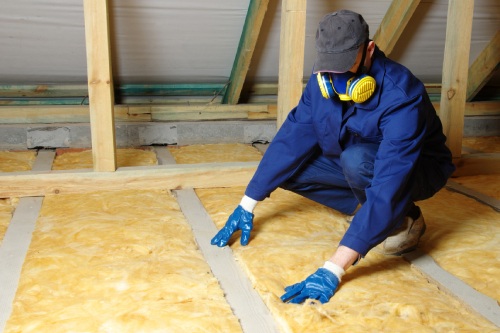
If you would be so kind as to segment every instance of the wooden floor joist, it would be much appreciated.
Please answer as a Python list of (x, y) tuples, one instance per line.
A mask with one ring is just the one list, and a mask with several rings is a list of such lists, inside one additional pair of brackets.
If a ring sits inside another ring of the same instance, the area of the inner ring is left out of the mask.
[(461, 301), (461, 303), (470, 309), (498, 326), (500, 325), (500, 308), (496, 300), (479, 292), (468, 285), (455, 276), (440, 267), (436, 263), (432, 257), (418, 249), (402, 256), (433, 283), (439, 286), (440, 289), (455, 297)]
[[(0, 332), (2, 332), (12, 311), (13, 303), (26, 254), (31, 242), (31, 238), (43, 201), (43, 197), (35, 197), (33, 198), (21, 198), (10, 223), (5, 236), (1, 241), (0, 262), (0, 284), (2, 287), (2, 292), (0, 298)], [(32, 169), (38, 171), (47, 171), (51, 169), (55, 153), (54, 151), (44, 150), (40, 150), (38, 154)]]
[(470, 154), (464, 155), (459, 158), (454, 160), (454, 162), (457, 168), (455, 172), (453, 173), (453, 177), (457, 177), (470, 176), (482, 174), (496, 174), (500, 173), (500, 154), (496, 153), (479, 153), (477, 154)]
[(181, 190), (175, 192), (179, 204), (183, 212), (191, 226), (199, 247), (210, 266), (213, 273), (218, 280), (226, 295), (226, 299), (237, 316), (245, 333), (277, 333), (278, 331), (273, 318), (271, 314), (256, 290), (254, 289), (250, 280), (245, 274), (234, 258), (230, 247), (220, 248), (210, 244), (211, 238), (216, 234), (218, 230), (198, 198), (194, 190)]
[[(0, 198), (5, 197), (43, 196), (48, 194), (69, 193), (80, 193), (100, 190), (104, 188), (110, 190), (133, 189), (174, 189), (246, 186), (256, 170), (258, 162), (232, 162), (224, 163), (188, 164), (130, 167), (121, 167), (115, 172), (95, 172), (90, 169), (59, 171), (46, 171), (42, 172), (30, 171), (0, 174)], [(497, 154), (474, 154), (480, 156), (464, 157), (457, 163), (458, 168), (453, 176), (462, 176), (478, 174), (491, 174), (498, 173), (500, 169), (500, 159)]]
[(0, 197), (12, 197), (43, 196), (48, 194), (79, 193), (103, 190), (146, 189), (174, 189), (241, 186), (246, 185), (255, 172), (258, 162), (232, 162), (230, 163), (214, 163), (200, 164), (168, 165), (141, 167), (123, 167), (114, 172), (94, 172), (90, 169), (83, 170), (39, 172), (25, 172), (11, 173), (0, 176)]

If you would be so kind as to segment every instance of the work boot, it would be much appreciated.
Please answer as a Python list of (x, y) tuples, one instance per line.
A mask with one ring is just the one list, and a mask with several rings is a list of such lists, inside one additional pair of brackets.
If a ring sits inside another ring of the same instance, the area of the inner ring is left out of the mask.
[(419, 208), (419, 216), (415, 219), (409, 216), (405, 217), (403, 224), (390, 235), (382, 244), (382, 252), (387, 255), (400, 255), (415, 250), (418, 244), (420, 238), (424, 233), (426, 229), (426, 225), (422, 214)]

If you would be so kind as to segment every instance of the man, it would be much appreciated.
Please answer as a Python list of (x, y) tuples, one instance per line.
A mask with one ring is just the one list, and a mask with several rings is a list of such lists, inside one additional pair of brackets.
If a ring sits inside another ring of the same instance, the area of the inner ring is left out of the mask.
[(319, 269), (301, 282), (286, 288), (281, 299), (285, 302), (300, 303), (308, 298), (326, 302), (333, 296), (344, 273), (371, 249), (381, 243), (384, 254), (399, 255), (415, 249), (426, 227), (421, 211), (413, 202), (429, 198), (442, 188), (454, 170), (449, 149), (445, 145), (446, 138), (442, 131), (442, 125), (421, 82), (405, 67), (388, 59), (369, 38), (368, 26), (361, 15), (347, 10), (343, 10), (326, 15), (319, 24), (316, 36), (317, 57), (312, 75), (297, 106), (290, 113), (268, 148), (245, 192), (244, 197), (225, 225), (212, 240), (212, 245), (225, 246), (234, 232), (241, 230), (241, 245), (248, 244), (253, 223), (253, 210), (257, 203), (267, 197), (279, 186), (349, 215), (355, 213), (349, 227), (331, 258)]

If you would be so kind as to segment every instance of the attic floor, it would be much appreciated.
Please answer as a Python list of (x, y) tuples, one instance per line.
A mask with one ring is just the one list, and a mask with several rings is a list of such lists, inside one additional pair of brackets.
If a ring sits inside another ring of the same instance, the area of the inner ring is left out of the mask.
[[(498, 332), (500, 325), (494, 318), (499, 312), (500, 288), (500, 215), (497, 209), (460, 192), (443, 189), (433, 198), (420, 202), (428, 227), (417, 252), (404, 258), (383, 256), (375, 249), (346, 275), (339, 290), (328, 304), (284, 305), (279, 299), (284, 287), (304, 279), (326, 260), (348, 226), (344, 215), (286, 191), (279, 190), (257, 206), (252, 241), (244, 248), (236, 240), (229, 248), (219, 249), (208, 244), (215, 231), (223, 225), (243, 194), (243, 187), (174, 191), (104, 191), (75, 195), (52, 195), (41, 198), (0, 198), (0, 278), (5, 291), (0, 296), (0, 332), (303, 332), (307, 331), (370, 332), (390, 331), (447, 332), (453, 331)], [(262, 150), (242, 143), (153, 148), (149, 147), (118, 149), (118, 166), (154, 165), (161, 163), (197, 163), (260, 160)], [(91, 167), (91, 153), (84, 150), (59, 150), (50, 152), (45, 165), (38, 163), (46, 151), (0, 152), (0, 170), (7, 172), (40, 168), (59, 170)], [(490, 198), (495, 205), (500, 199), (498, 174), (457, 178), (455, 182)], [(499, 152), (498, 138), (464, 139), (464, 152)], [(477, 297), (488, 302), (478, 306), (474, 301)], [(437, 265), (428, 269), (429, 260)]]

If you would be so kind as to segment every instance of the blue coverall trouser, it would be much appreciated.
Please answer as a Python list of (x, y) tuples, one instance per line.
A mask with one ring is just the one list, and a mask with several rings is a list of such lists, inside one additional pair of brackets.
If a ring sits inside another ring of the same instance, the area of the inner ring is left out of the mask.
[[(356, 144), (343, 151), (339, 158), (335, 159), (328, 158), (319, 153), (313, 157), (287, 181), (283, 183), (280, 187), (291, 191), (324, 205), (346, 214), (352, 214), (358, 205), (366, 202), (365, 188), (370, 185), (373, 178), (374, 163), (379, 144)], [(429, 183), (422, 167), (417, 166), (411, 180), (412, 184), (412, 200), (416, 201), (426, 199), (434, 195), (436, 191)], [(407, 206), (407, 212), (416, 205), (412, 202)]]

